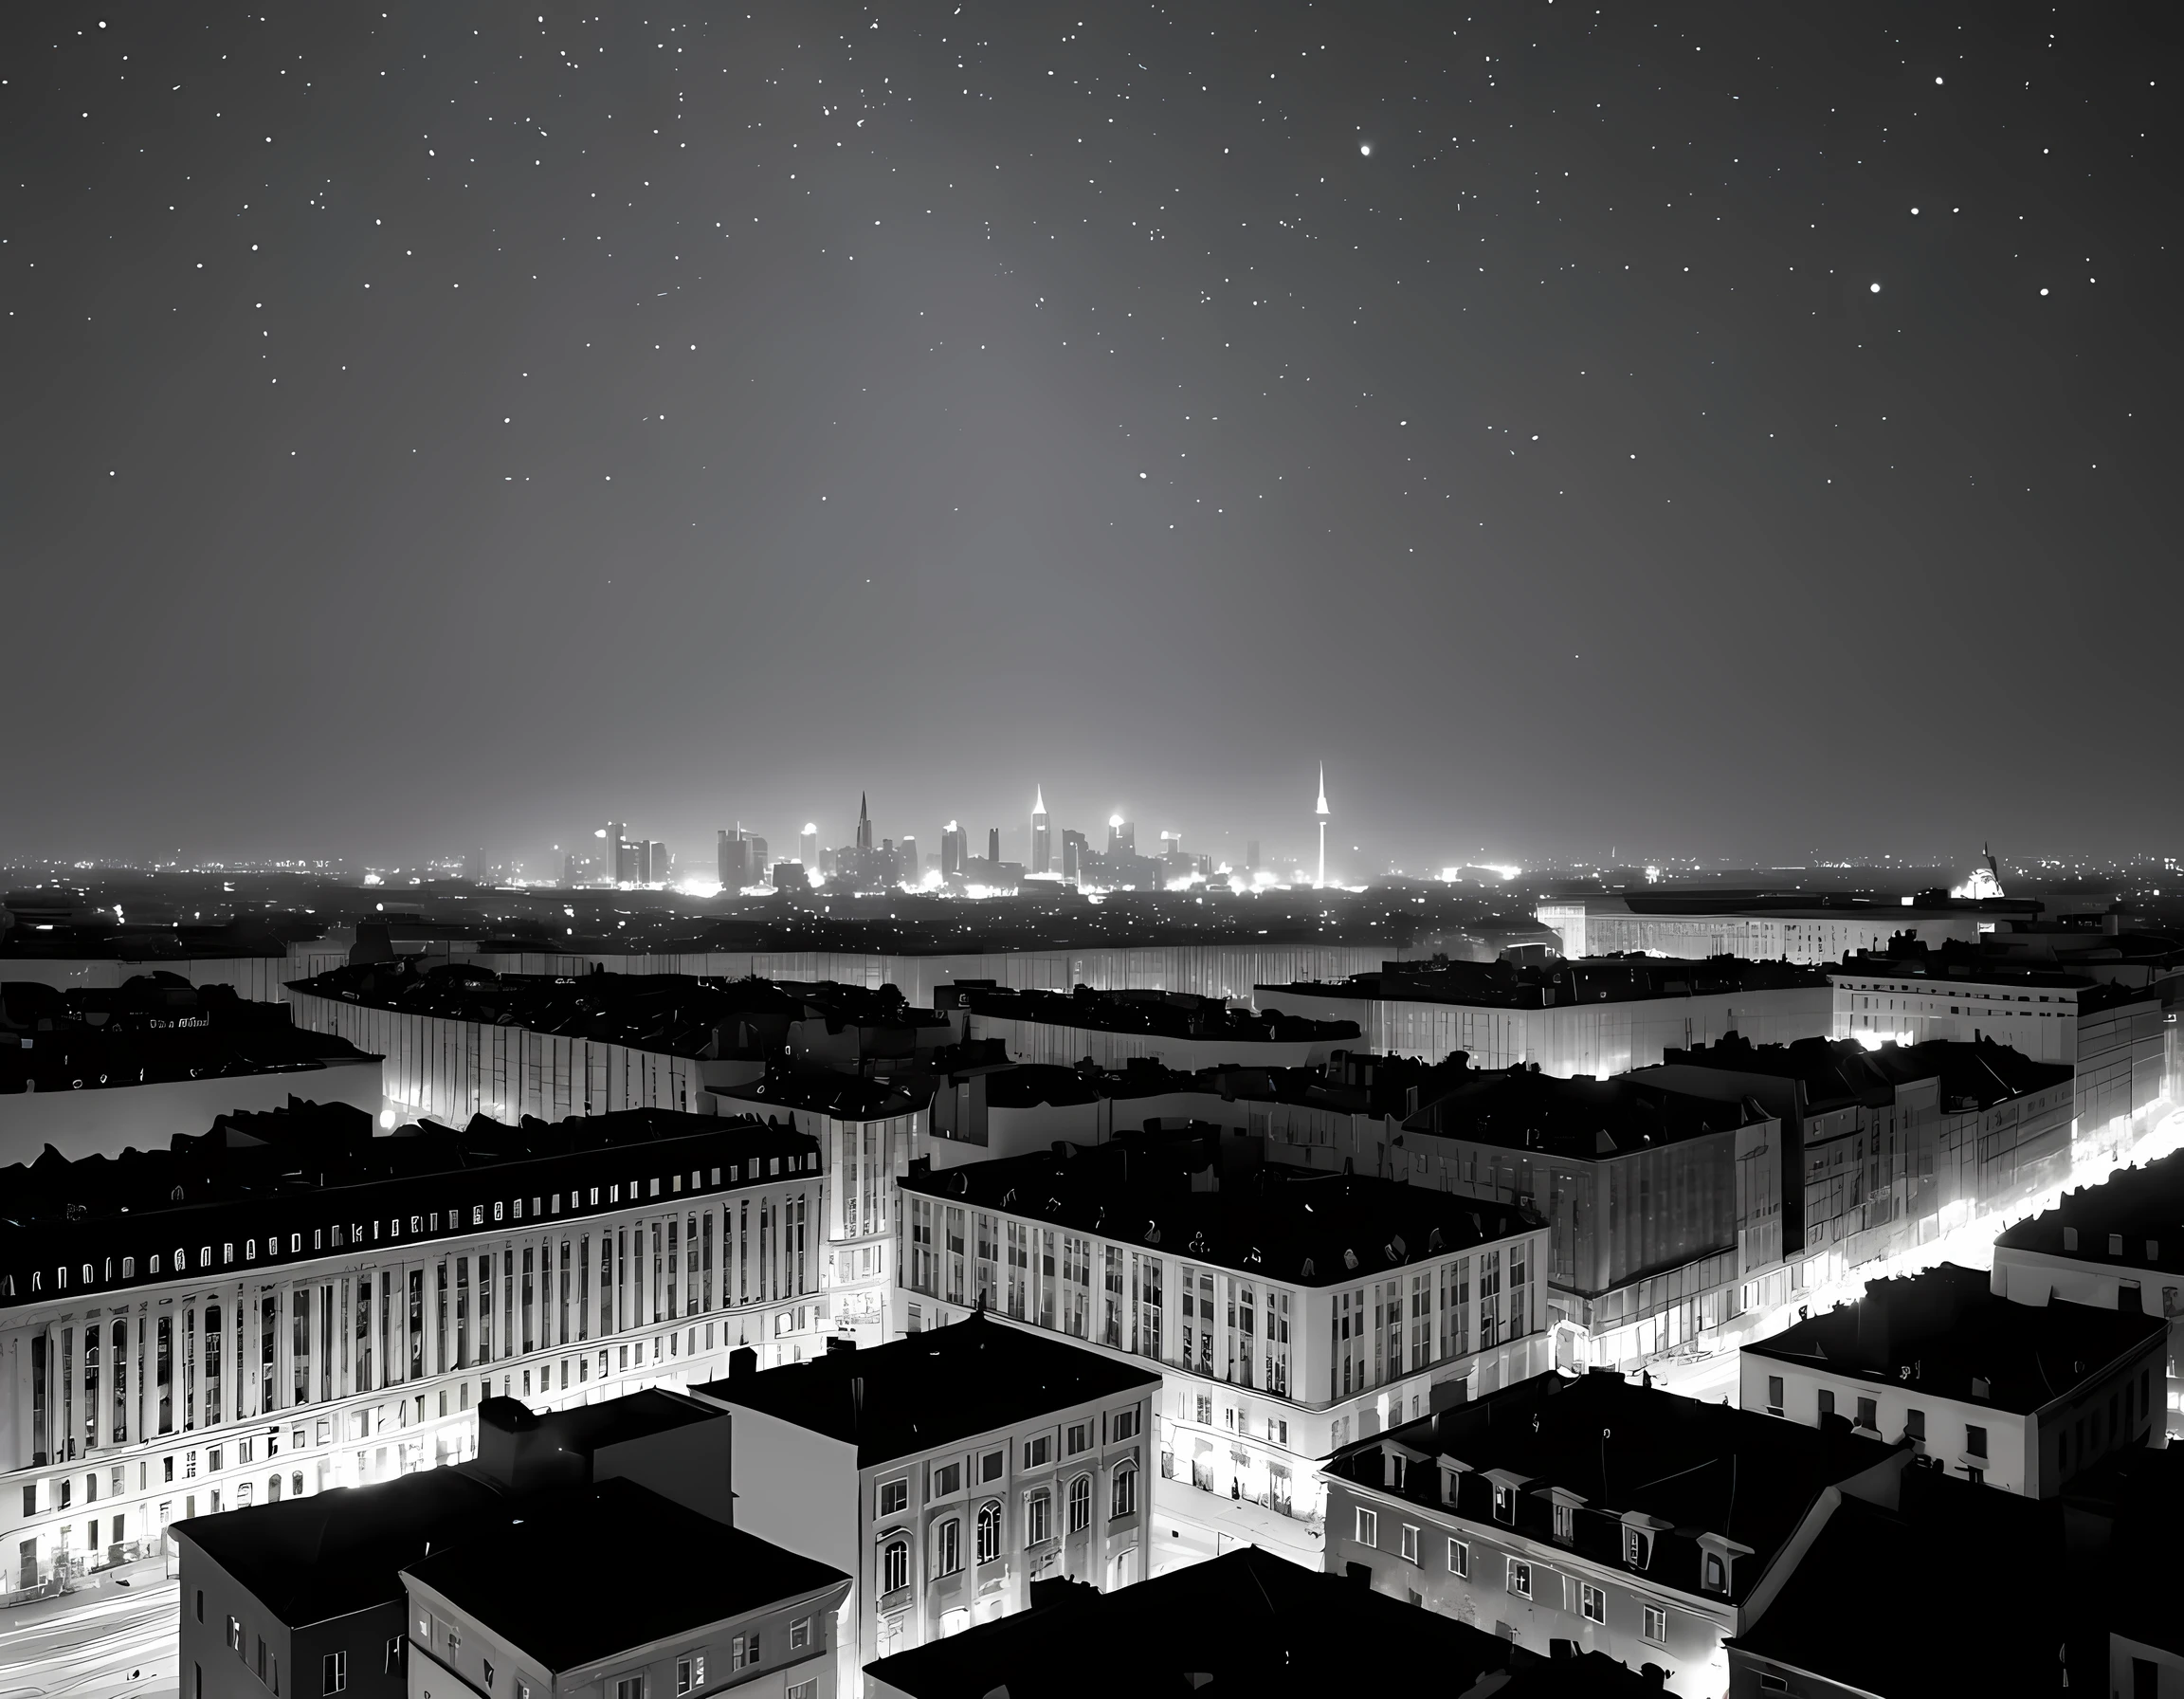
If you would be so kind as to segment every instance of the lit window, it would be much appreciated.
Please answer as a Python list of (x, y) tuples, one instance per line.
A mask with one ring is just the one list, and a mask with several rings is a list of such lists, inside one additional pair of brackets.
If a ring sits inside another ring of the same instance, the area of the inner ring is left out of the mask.
[(1509, 1593), (1528, 1599), (1532, 1598), (1532, 1566), (1528, 1562), (1512, 1558), (1507, 1560), (1507, 1589)]
[(1469, 1550), (1467, 1543), (1452, 1538), (1447, 1541), (1447, 1566), (1450, 1573), (1459, 1577), (1467, 1578), (1469, 1573)]
[(1400, 1532), (1400, 1550), (1402, 1559), (1414, 1564), (1419, 1562), (1420, 1530), (1415, 1525), (1402, 1525)]
[(882, 1562), (882, 1593), (886, 1594), (893, 1593), (906, 1587), (908, 1580), (908, 1565), (909, 1548), (906, 1541), (897, 1540), (889, 1543), (883, 1549)]
[(1000, 1556), (1002, 1537), (1002, 1507), (998, 1501), (990, 1501), (979, 1509), (976, 1524), (976, 1562), (983, 1564), (996, 1561)]
[(1605, 1594), (1601, 1588), (1586, 1582), (1581, 1588), (1581, 1611), (1585, 1620), (1604, 1625), (1606, 1618)]
[(1666, 1635), (1666, 1613), (1663, 1607), (1647, 1604), (1643, 1607), (1642, 1635), (1647, 1641), (1658, 1645), (1665, 1645)]
[(1117, 1470), (1113, 1477), (1111, 1492), (1111, 1516), (1115, 1518), (1125, 1517), (1135, 1513), (1137, 1471), (1135, 1467), (1124, 1467)]
[(1356, 1540), (1358, 1544), (1370, 1547), (1376, 1547), (1377, 1530), (1377, 1512), (1372, 1509), (1358, 1508), (1356, 1512)]
[(908, 1507), (908, 1483), (906, 1479), (883, 1483), (879, 1488), (878, 1514), (883, 1517), (901, 1514)]

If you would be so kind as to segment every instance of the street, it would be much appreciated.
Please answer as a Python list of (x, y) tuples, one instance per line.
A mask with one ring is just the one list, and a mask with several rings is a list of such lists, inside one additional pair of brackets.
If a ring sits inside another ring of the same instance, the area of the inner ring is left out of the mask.
[(156, 1565), (147, 1563), (123, 1586), (109, 1579), (98, 1588), (22, 1606), (7, 1614), (8, 1625), (0, 1630), (0, 1699), (35, 1699), (47, 1694), (73, 1699), (109, 1699), (115, 1695), (158, 1695), (170, 1699), (180, 1691), (177, 1666), (177, 1582), (159, 1578)]

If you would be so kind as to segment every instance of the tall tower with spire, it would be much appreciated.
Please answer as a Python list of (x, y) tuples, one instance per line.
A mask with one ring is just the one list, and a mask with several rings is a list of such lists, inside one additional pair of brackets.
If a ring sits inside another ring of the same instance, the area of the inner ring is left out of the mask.
[(1321, 762), (1319, 771), (1319, 792), (1316, 808), (1319, 832), (1319, 859), (1317, 887), (1323, 888), (1325, 884), (1325, 832), (1330, 812), (1324, 787), (1324, 766)]
[(856, 829), (855, 848), (861, 852), (868, 852), (873, 847), (872, 830), (868, 815), (865, 794), (861, 793), (860, 803), (860, 813)]
[(1050, 827), (1049, 817), (1044, 804), (1043, 787), (1035, 787), (1035, 805), (1030, 817), (1031, 850), (1031, 874), (1046, 875), (1052, 871)]

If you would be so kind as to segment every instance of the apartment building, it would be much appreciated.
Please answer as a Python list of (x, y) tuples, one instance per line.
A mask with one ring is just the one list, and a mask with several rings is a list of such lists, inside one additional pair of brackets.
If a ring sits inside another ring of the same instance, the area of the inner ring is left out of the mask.
[(1946, 941), (1972, 944), (1986, 931), (2036, 918), (2043, 905), (2034, 900), (1954, 899), (1938, 890), (1914, 898), (1877, 898), (1863, 893), (1651, 890), (1590, 896), (1540, 904), (1535, 918), (1560, 937), (1563, 956), (1573, 959), (1624, 952), (1699, 959), (1727, 955), (1756, 961), (1787, 961), (1811, 968), (1838, 963), (1847, 953), (1887, 949), (1894, 939), (1905, 935), (1935, 947)]
[(1253, 1141), (1203, 1128), (1179, 1135), (1121, 1134), (1106, 1144), (981, 1163), (906, 1178), (899, 1297), (907, 1327), (952, 1321), (979, 1309), (1159, 1372), (1156, 1570), (1198, 1560), (1244, 1539), (1317, 1568), (1325, 1532), (1311, 1460), (1350, 1440), (1418, 1416), (1440, 1402), (1520, 1379), (1546, 1364), (1543, 1223), (1526, 1211), (1381, 1179), (1263, 1162)]
[(1398, 963), (1334, 984), (1261, 985), (1254, 989), (1259, 1006), (1323, 1019), (1349, 1018), (1361, 1024), (1367, 1050), (1439, 1063), (1462, 1054), (1476, 1068), (1531, 1067), (1553, 1076), (1611, 1075), (1661, 1061), (1666, 1050), (1714, 1042), (1730, 1032), (1769, 1043), (1827, 1034), (1832, 996), (1820, 971), (1775, 960), (1666, 960), (1643, 955), (1525, 965), (1505, 961)]
[(2102, 1184), (2072, 1189), (2053, 1208), (2007, 1229), (1995, 1239), (1992, 1282), (1993, 1292), (2019, 1304), (2038, 1305), (2059, 1299), (2076, 1305), (2159, 1317), (2171, 1330), (2165, 1351), (2162, 1427), (2171, 1439), (2184, 1435), (2184, 1380), (2178, 1375), (2179, 1334), (2184, 1317), (2184, 1151), (2119, 1172)]
[(1906, 1453), (1845, 1430), (1823, 1432), (1629, 1383), (1614, 1370), (1570, 1377), (1546, 1373), (1338, 1451), (1321, 1468), (1328, 1489), (1328, 1570), (1541, 1653), (1557, 1644), (1660, 1671), (1670, 1690), (1688, 1699), (1717, 1699), (1728, 1686), (1727, 1641), (1747, 1632), (1829, 1517), (1849, 1497), (1892, 1505)]
[(731, 1411), (735, 1426), (734, 1481), (738, 1526), (850, 1576), (837, 1654), (836, 1690), (847, 1699), (864, 1692), (864, 1666), (1026, 1607), (1034, 1580), (1069, 1578), (1110, 1590), (1142, 1578), (1149, 1529), (1149, 1429), (1159, 1376), (1148, 1368), (981, 1316), (870, 1349), (837, 1350), (805, 1363), (730, 1376), (694, 1390)]
[(173, 1521), (412, 1472), (471, 1454), (479, 1402), (495, 1395), (574, 1404), (639, 1386), (707, 1379), (743, 1343), (780, 1362), (818, 1346), (819, 1151), (803, 1134), (760, 1123), (641, 1110), (564, 1123), (410, 1127), (374, 1138), (370, 1117), (349, 1105), (301, 1105), (229, 1116), (171, 1150), (0, 1171), (11, 1218), (0, 1224), (0, 1545), (14, 1590), (138, 1555)]
[(1316, 1020), (1266, 1010), (1231, 1009), (1227, 999), (1178, 992), (1129, 991), (1096, 992), (1082, 983), (1069, 992), (1009, 989), (991, 983), (960, 979), (936, 992), (936, 1008), (952, 1021), (958, 1040), (999, 1039), (1010, 1060), (1069, 1066), (1086, 1058), (1101, 1069), (1119, 1069), (1132, 1059), (1151, 1059), (1183, 1070), (1218, 1065), (1323, 1066), (1337, 1047), (1356, 1044), (1361, 1032), (1352, 1019)]
[(1796, 1183), (1796, 1162), (1786, 1159), (1780, 1122), (1750, 1098), (1709, 1098), (1645, 1084), (1642, 1076), (1565, 1080), (1520, 1068), (1465, 1076), (1403, 1124), (1402, 1142), (1410, 1183), (1534, 1211), (1548, 1222), (1547, 1320), (1559, 1367), (1603, 1363), (1633, 1368), (1656, 1354), (1692, 1343), (1740, 1311), (1740, 1293), (1777, 1275), (1783, 1267), (1784, 1188)]
[(2037, 1498), (2054, 1496), (2067, 1482), (2120, 1447), (2147, 1445), (2165, 1434), (2154, 1407), (2165, 1368), (2168, 1326), (2160, 1317), (2053, 1300), (2039, 1305), (2015, 1303), (1993, 1290), (1988, 1274), (1944, 1263), (1910, 1278), (1871, 1281), (1860, 1302), (1797, 1322), (1777, 1335), (1742, 1346), (1738, 1363), (1742, 1408), (1814, 1426), (1837, 1417), (1857, 1431), (1909, 1448), (1935, 1467), (1974, 1482)]

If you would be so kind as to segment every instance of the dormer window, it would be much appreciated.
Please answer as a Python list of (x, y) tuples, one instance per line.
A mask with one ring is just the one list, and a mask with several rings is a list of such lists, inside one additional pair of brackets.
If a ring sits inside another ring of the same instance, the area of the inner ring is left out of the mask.
[(1553, 1507), (1553, 1520), (1554, 1537), (1558, 1543), (1569, 1544), (1574, 1543), (1574, 1505), (1556, 1501)]
[(1717, 1593), (1726, 1593), (1728, 1589), (1728, 1564), (1721, 1554), (1710, 1551), (1704, 1554), (1702, 1587), (1707, 1591)]
[(1492, 1511), (1495, 1521), (1507, 1525), (1514, 1525), (1516, 1490), (1513, 1486), (1498, 1483), (1494, 1485)]
[(1644, 1569), (1649, 1561), (1651, 1537), (1646, 1530), (1636, 1527), (1627, 1526), (1625, 1530), (1624, 1550), (1625, 1562), (1636, 1568)]

